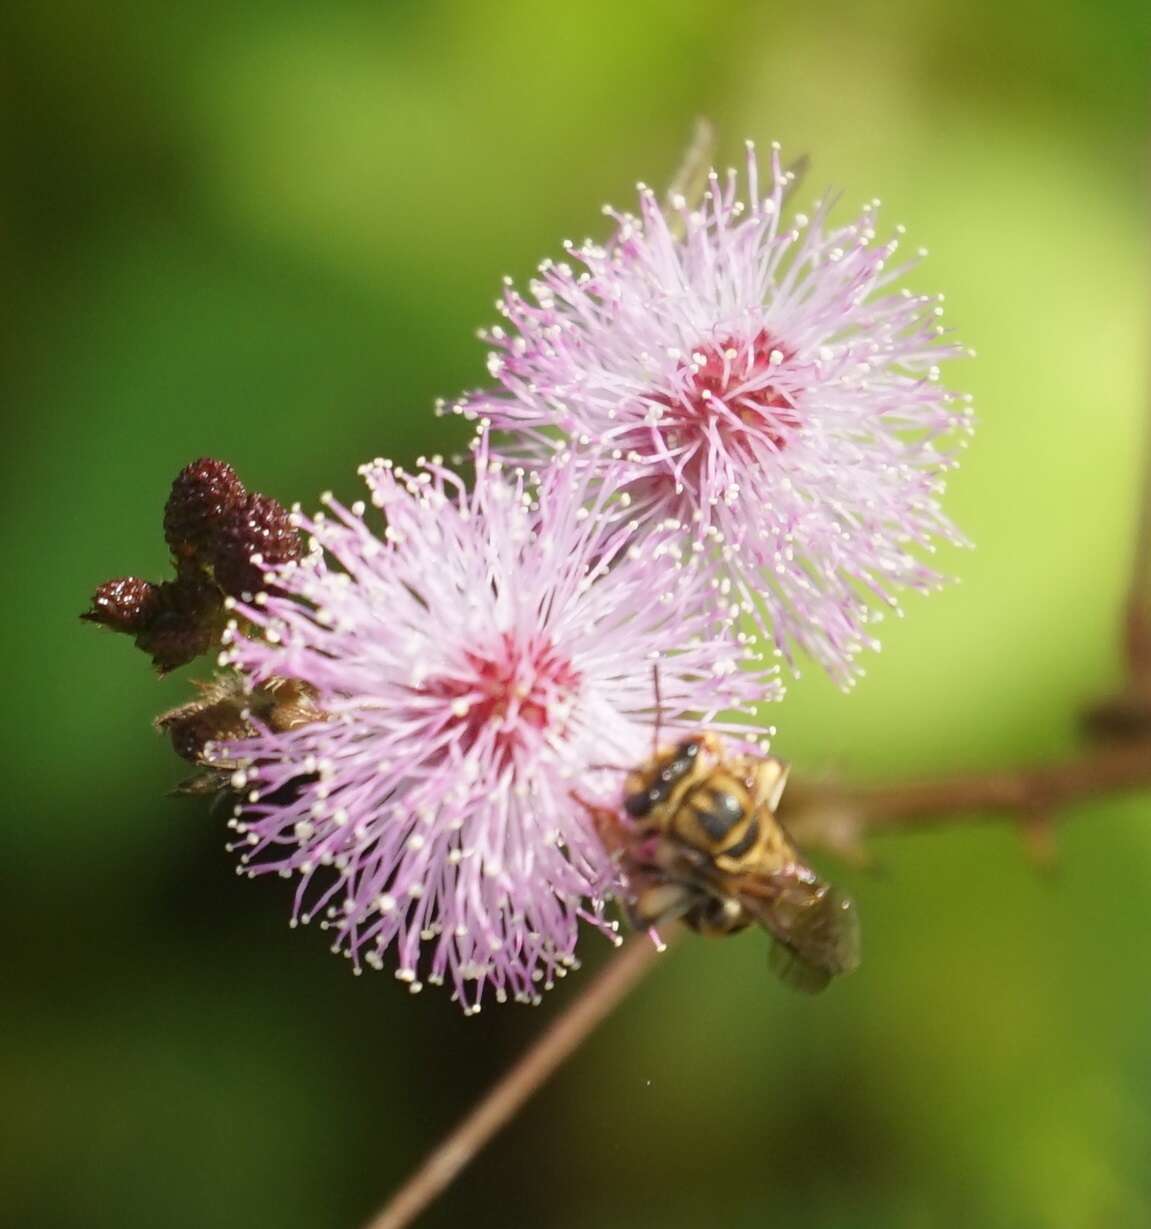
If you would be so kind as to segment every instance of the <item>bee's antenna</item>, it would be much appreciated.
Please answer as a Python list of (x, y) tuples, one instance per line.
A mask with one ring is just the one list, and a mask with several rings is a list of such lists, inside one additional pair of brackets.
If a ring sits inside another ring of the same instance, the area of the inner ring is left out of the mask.
[(657, 758), (659, 747), (659, 738), (662, 722), (663, 709), (658, 661), (653, 661), (652, 665), (653, 683), (653, 690), (655, 702), (655, 722), (653, 726), (652, 759)]

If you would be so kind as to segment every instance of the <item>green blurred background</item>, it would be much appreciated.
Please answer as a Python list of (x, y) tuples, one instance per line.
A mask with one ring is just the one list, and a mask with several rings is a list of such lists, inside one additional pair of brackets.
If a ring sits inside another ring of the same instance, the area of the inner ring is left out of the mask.
[[(876, 194), (932, 254), (913, 284), (947, 291), (949, 319), (980, 355), (950, 377), (976, 394), (982, 427), (948, 502), (979, 548), (944, 561), (964, 582), (923, 604), (915, 598), (850, 698), (806, 675), (779, 709), (777, 750), (805, 768), (876, 777), (995, 765), (1057, 754), (1072, 744), (1076, 708), (1111, 686), (1149, 366), (1145, 184), (1148, 13), (1143, 0), (974, 6), (909, 0), (788, 6), (753, 3), (356, 3), (8, 4), (0, 36), (9, 157), (0, 239), (8, 287), (2, 345), (6, 559), (4, 739), (12, 782), (3, 849), (0, 1221), (13, 1226), (340, 1229), (356, 1226), (493, 1075), (588, 981), (585, 970), (536, 1010), (493, 1008), (466, 1022), (442, 993), (411, 999), (387, 974), (354, 979), (315, 930), (288, 930), (289, 886), (235, 878), (221, 816), (164, 795), (182, 772), (148, 722), (187, 693), (188, 669), (159, 684), (131, 645), (76, 622), (90, 590), (109, 575), (163, 573), (160, 509), (175, 471), (202, 453), (229, 457), (252, 486), (308, 504), (327, 486), (354, 498), (358, 462), (450, 446), (431, 402), (485, 378), (475, 327), (490, 321), (501, 274), (525, 275), (567, 235), (603, 234), (602, 201), (631, 202), (634, 180), (667, 181), (697, 113), (715, 120), (730, 160), (746, 135), (813, 155), (810, 187), (843, 186), (847, 208)], [(1151, 982), (1147, 952), (1151, 803), (1144, 797), (1086, 807), (1061, 831), (1056, 874), (1036, 876), (1007, 826), (976, 826), (882, 843), (876, 874), (845, 873), (865, 916), (866, 963), (859, 975), (812, 1002), (770, 980), (760, 939), (685, 943), (425, 1219), (427, 1225), (743, 1226), (1097, 1228), (1151, 1224)]]

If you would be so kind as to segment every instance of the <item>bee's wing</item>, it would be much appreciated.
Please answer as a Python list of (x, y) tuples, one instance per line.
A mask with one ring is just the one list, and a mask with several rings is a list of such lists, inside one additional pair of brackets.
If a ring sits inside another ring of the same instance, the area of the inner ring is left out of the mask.
[(860, 947), (858, 915), (852, 900), (837, 889), (820, 881), (805, 868), (795, 867), (740, 886), (739, 898), (773, 939), (770, 961), (771, 967), (783, 981), (794, 988), (813, 993), (823, 990), (834, 977), (854, 971), (859, 965)]
[(774, 936), (769, 949), (768, 960), (772, 972), (791, 988), (807, 993), (819, 993), (830, 984), (833, 974), (825, 968), (807, 961), (800, 957), (795, 950)]
[(773, 821), (778, 824), (775, 815), (778, 810), (790, 774), (790, 765), (772, 756), (765, 756), (756, 767), (756, 777), (758, 800), (761, 806), (765, 807), (771, 814)]

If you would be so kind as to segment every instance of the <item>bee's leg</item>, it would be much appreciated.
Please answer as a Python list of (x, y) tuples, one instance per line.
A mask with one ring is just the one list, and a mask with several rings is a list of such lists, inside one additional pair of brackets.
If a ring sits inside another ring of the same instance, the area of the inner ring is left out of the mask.
[(659, 835), (640, 830), (615, 810), (595, 804), (573, 792), (572, 796), (589, 814), (602, 845), (617, 864), (632, 877), (649, 867), (661, 867), (661, 850), (665, 843)]
[(658, 866), (659, 838), (648, 835), (642, 836), (614, 810), (594, 804), (573, 792), (572, 797), (588, 811), (600, 840), (620, 871), (623, 885), (621, 900), (629, 922), (634, 929), (649, 932), (653, 942), (661, 949), (665, 945), (656, 930), (682, 917), (697, 903), (698, 895), (692, 888), (669, 879)]
[(685, 923), (702, 936), (723, 937), (746, 928), (753, 920), (741, 902), (734, 897), (708, 895), (698, 899), (684, 919)]
[(634, 884), (629, 910), (631, 920), (636, 929), (650, 930), (667, 925), (687, 915), (698, 902), (697, 893), (689, 886), (665, 880), (651, 879), (644, 875), (638, 884)]

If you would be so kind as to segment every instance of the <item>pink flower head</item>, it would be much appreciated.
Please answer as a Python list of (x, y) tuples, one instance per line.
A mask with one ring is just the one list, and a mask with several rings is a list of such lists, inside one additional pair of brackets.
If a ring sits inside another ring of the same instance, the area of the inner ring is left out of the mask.
[(451, 408), (512, 433), (507, 454), (538, 461), (556, 449), (570, 448), (592, 469), (623, 463), (636, 517), (649, 524), (677, 518), (735, 588), (745, 609), (788, 657), (798, 645), (842, 682), (850, 681), (852, 656), (872, 641), (866, 626), (883, 606), (896, 608), (900, 588), (931, 589), (941, 579), (922, 561), (935, 539), (963, 540), (939, 509), (943, 478), (970, 417), (969, 406), (938, 384), (940, 361), (968, 352), (941, 339), (939, 298), (889, 289), (912, 265), (891, 263), (899, 240), (877, 241), (875, 201), (847, 226), (830, 226), (826, 201), (811, 216), (783, 217), (788, 176), (773, 146), (771, 191), (761, 197), (755, 154), (749, 144), (746, 201), (733, 170), (723, 182), (713, 171), (698, 210), (678, 196), (666, 207), (642, 184), (639, 217), (607, 210), (617, 228), (608, 244), (566, 245), (571, 262), (544, 262), (527, 298), (508, 285), (500, 306), (508, 324), (483, 335), (495, 347), (488, 362), (503, 391), (466, 398)]
[(775, 694), (773, 672), (744, 670), (747, 649), (716, 620), (679, 538), (640, 534), (608, 495), (591, 493), (577, 466), (559, 463), (530, 475), (506, 475), (479, 441), (473, 490), (434, 460), (412, 475), (377, 460), (362, 471), (387, 524), (381, 537), (366, 528), (363, 504), (298, 521), (315, 539), (310, 555), (276, 573), (276, 592), (244, 610), (263, 637), (232, 635), (226, 657), (253, 685), (284, 676), (312, 686), (326, 719), (278, 733), (272, 729), (213, 748), (219, 762), (239, 764), (232, 782), (246, 799), (234, 818), (246, 873), (300, 874), (294, 915), (303, 921), (320, 914), (341, 951), (377, 967), (394, 946), (399, 978), (415, 989), (449, 980), (466, 1010), (476, 1010), (488, 985), (498, 998), (532, 1001), (572, 964), (580, 919), (604, 928), (603, 901), (617, 875), (580, 798), (618, 797), (622, 772), (651, 754), (654, 661), (658, 661), (665, 722), (707, 721)]

